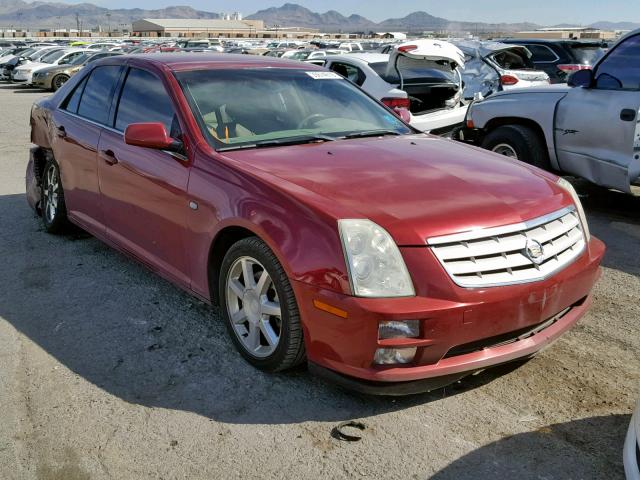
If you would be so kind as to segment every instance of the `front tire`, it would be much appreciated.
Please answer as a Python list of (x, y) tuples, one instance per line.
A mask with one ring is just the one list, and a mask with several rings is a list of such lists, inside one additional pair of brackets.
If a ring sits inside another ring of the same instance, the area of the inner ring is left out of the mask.
[(545, 170), (551, 169), (547, 153), (542, 142), (536, 132), (529, 127), (521, 125), (506, 125), (497, 128), (489, 133), (484, 139), (481, 146), (483, 148), (508, 157), (516, 159), (535, 166)]
[(69, 226), (63, 188), (62, 186), (59, 167), (55, 159), (51, 158), (45, 164), (42, 180), (41, 191), (42, 219), (46, 232), (55, 234), (63, 233)]
[(241, 240), (231, 246), (224, 258), (220, 269), (219, 286), (219, 295), (222, 313), (228, 331), (236, 347), (244, 358), (253, 366), (265, 371), (274, 372), (289, 369), (301, 363), (306, 358), (299, 312), (293, 289), (283, 268), (273, 253), (265, 243), (256, 237), (250, 237)]
[(54, 92), (61, 88), (64, 83), (69, 80), (69, 76), (65, 74), (58, 74), (52, 79), (51, 84), (51, 90)]

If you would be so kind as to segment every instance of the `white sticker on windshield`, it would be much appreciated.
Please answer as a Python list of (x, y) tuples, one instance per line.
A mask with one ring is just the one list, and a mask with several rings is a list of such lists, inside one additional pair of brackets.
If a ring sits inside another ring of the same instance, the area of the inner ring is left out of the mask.
[(342, 79), (343, 77), (338, 74), (334, 72), (329, 71), (323, 72), (325, 71), (306, 71), (307, 75), (314, 79), (320, 80), (333, 79)]

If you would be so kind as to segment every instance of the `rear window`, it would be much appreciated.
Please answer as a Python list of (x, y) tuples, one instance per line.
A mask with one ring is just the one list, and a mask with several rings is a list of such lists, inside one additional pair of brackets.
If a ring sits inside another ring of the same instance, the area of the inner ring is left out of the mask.
[(605, 51), (599, 46), (592, 46), (570, 45), (569, 48), (578, 63), (583, 64), (587, 64), (592, 65), (604, 55)]
[(496, 62), (498, 66), (505, 69), (518, 70), (533, 69), (534, 65), (528, 56), (523, 52), (514, 48), (513, 50), (502, 51), (492, 55), (492, 59)]
[[(417, 60), (406, 57), (400, 57), (398, 60), (398, 68), (401, 72), (404, 83), (408, 84), (417, 83), (421, 83), (425, 81), (440, 83), (455, 82), (455, 73), (448, 62), (438, 62), (423, 60)], [(388, 62), (377, 62), (368, 64), (380, 77), (389, 83), (394, 84), (400, 84), (400, 79), (396, 71), (387, 72)]]
[(120, 66), (105, 66), (98, 67), (91, 73), (83, 92), (78, 110), (78, 114), (86, 118), (99, 123), (106, 124), (108, 120), (111, 100), (114, 88), (120, 72)]

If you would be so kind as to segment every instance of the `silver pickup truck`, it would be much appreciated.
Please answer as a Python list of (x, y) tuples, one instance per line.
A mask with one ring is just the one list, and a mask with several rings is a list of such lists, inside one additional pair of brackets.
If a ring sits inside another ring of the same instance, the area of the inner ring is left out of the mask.
[(534, 165), (547, 170), (581, 177), (599, 185), (631, 193), (631, 185), (640, 185), (640, 29), (625, 36), (590, 69), (579, 70), (573, 73), (566, 85), (511, 90), (497, 93), (485, 99), (474, 101), (468, 110), (465, 127), (454, 133), (455, 138)]

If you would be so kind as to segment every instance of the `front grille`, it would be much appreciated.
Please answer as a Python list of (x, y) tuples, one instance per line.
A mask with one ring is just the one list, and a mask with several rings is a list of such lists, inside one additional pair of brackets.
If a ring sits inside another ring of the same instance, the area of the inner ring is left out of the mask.
[(574, 207), (569, 207), (527, 222), (500, 227), (474, 230), (458, 234), (430, 238), (426, 241), (446, 271), (457, 285), (470, 288), (487, 287), (523, 283), (541, 280), (570, 264), (582, 253), (586, 244), (579, 217)]

